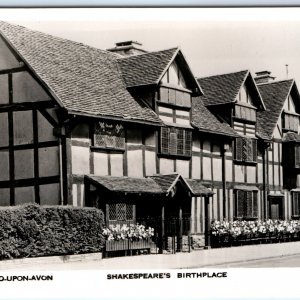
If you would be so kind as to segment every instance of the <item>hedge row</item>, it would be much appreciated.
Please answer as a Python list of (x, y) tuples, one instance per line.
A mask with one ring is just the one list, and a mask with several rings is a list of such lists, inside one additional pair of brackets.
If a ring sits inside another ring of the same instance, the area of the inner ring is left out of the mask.
[(0, 208), (0, 259), (31, 257), (55, 255), (73, 254), (99, 252), (103, 248), (104, 240), (102, 233), (104, 221), (104, 217), (102, 211), (94, 208), (80, 208), (65, 206), (52, 206), (46, 207), (32, 204), (21, 206)]

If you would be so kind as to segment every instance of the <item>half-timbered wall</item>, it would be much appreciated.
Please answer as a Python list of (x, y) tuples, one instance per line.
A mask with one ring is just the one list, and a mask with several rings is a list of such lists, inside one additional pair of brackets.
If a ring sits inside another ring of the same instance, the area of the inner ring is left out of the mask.
[(12, 52), (2, 39), (0, 39), (0, 131), (1, 138), (0, 145), (0, 205), (16, 205), (30, 202), (34, 202), (42, 204), (60, 204), (60, 187), (59, 146), (58, 139), (53, 134), (53, 128), (56, 124), (53, 100), (50, 97), (26, 68), (23, 62), (16, 58)]

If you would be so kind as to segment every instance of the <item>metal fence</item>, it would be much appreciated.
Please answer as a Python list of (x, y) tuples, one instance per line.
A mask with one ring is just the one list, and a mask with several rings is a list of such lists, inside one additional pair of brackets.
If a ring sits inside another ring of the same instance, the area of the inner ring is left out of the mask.
[[(112, 257), (129, 255), (166, 253), (172, 254), (179, 251), (190, 252), (191, 250), (190, 225), (191, 221), (190, 217), (177, 218), (173, 217), (166, 217), (166, 219), (150, 217), (146, 217), (142, 218), (137, 218), (137, 224), (143, 225), (147, 228), (150, 227), (154, 229), (154, 234), (150, 240), (140, 242), (128, 240), (124, 241), (106, 241), (106, 245), (104, 251), (104, 257)], [(164, 230), (164, 236), (162, 233)]]

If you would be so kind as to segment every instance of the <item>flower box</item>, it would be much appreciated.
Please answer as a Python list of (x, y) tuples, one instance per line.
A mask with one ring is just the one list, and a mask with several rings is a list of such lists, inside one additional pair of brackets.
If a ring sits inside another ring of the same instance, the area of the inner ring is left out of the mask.
[(146, 249), (150, 249), (151, 247), (151, 243), (150, 239), (145, 240), (131, 241), (129, 241), (129, 249), (131, 250)]
[(108, 251), (117, 251), (128, 250), (129, 248), (129, 240), (125, 239), (126, 240), (108, 240), (106, 241), (105, 250)]

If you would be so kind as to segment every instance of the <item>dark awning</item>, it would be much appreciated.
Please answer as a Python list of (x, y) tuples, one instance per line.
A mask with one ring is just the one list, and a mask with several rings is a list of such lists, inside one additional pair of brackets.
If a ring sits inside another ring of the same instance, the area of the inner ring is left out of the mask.
[(240, 184), (242, 185), (235, 185), (234, 188), (236, 190), (240, 190), (253, 191), (257, 191), (260, 189), (256, 186), (252, 185), (244, 185)]
[(164, 193), (160, 187), (153, 179), (149, 178), (139, 178), (125, 177), (103, 176), (86, 176), (86, 178), (92, 182), (96, 186), (104, 187), (110, 191), (114, 192), (118, 192), (144, 194), (162, 194)]
[(119, 192), (135, 194), (155, 194), (168, 195), (173, 189), (179, 180), (187, 189), (193, 196), (212, 196), (213, 192), (201, 184), (199, 180), (188, 179), (184, 179), (181, 175), (174, 173), (175, 174), (159, 175), (143, 178), (124, 177), (104, 176), (96, 176), (90, 175), (84, 177), (96, 186), (104, 188), (112, 192)]

